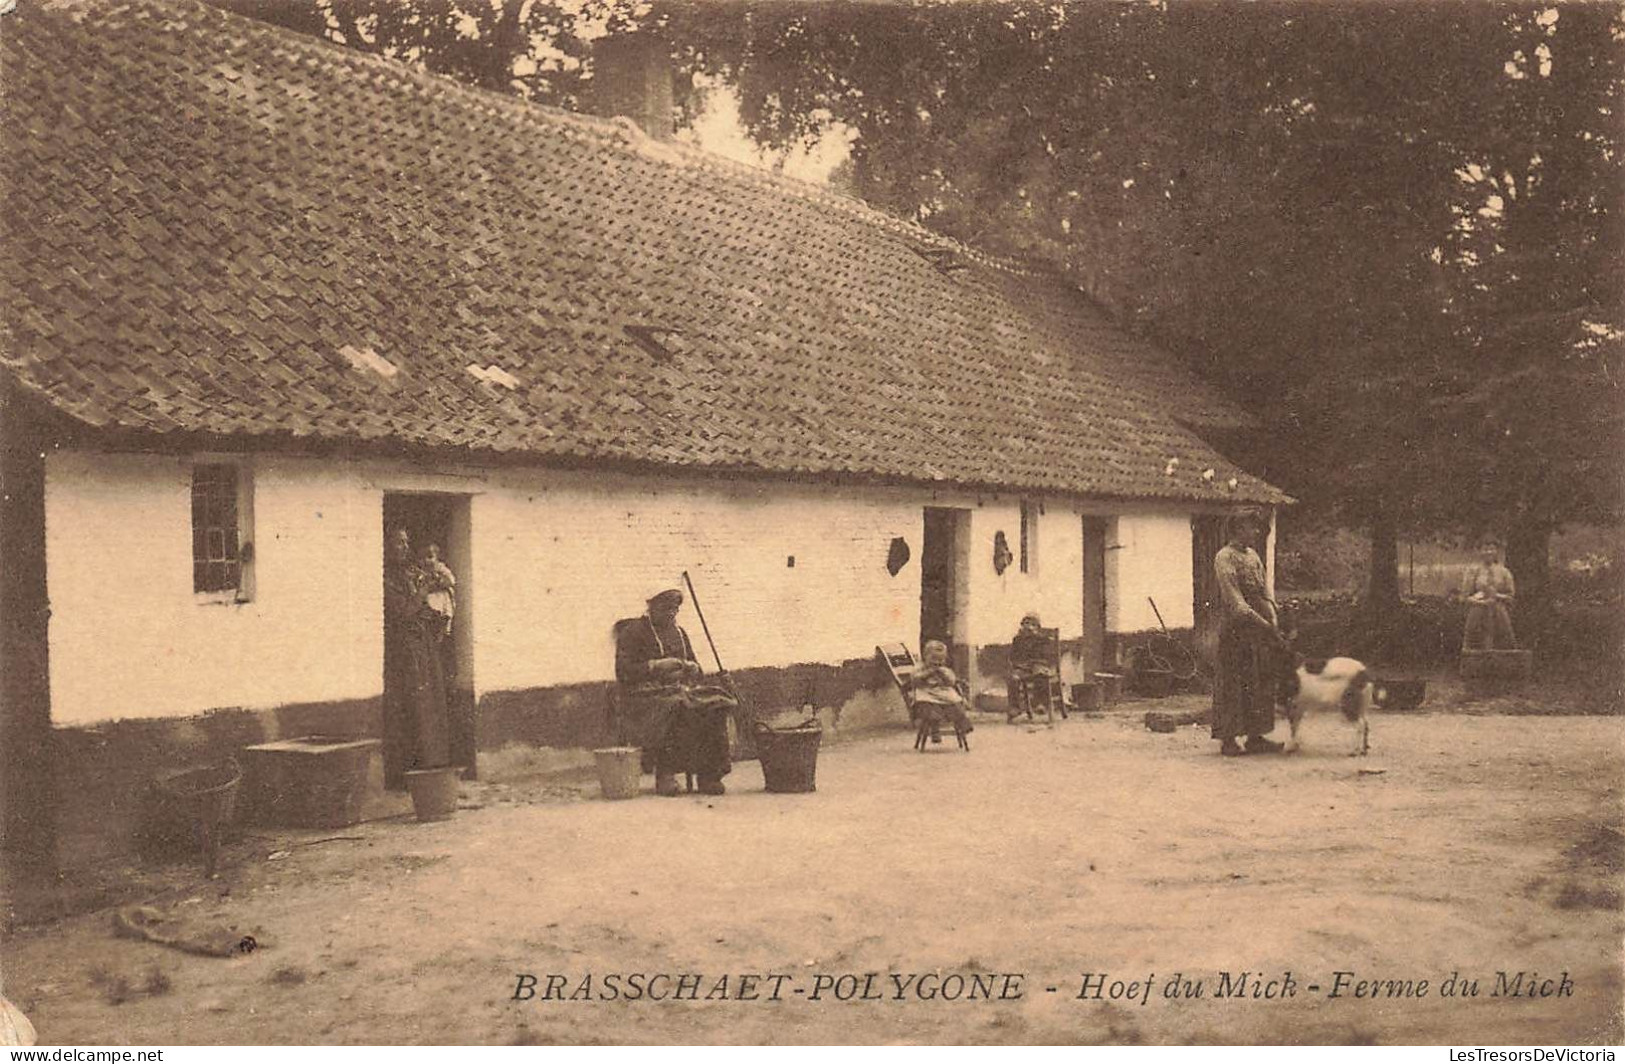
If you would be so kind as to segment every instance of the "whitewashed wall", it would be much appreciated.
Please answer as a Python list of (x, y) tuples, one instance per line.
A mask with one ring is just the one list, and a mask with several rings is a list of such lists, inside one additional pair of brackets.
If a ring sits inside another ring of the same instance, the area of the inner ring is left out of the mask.
[[(486, 690), (603, 679), (612, 673), (611, 627), (616, 620), (642, 613), (646, 597), (663, 588), (680, 586), (682, 571), (688, 570), (725, 665), (732, 669), (868, 657), (882, 640), (917, 640), (921, 514), (919, 497), (880, 491), (834, 492), (807, 487), (637, 481), (620, 478), (510, 474), (474, 500), (475, 574), (481, 608), (475, 622), (477, 683)], [(915, 557), (894, 579), (884, 567), (892, 537), (906, 538)], [(715, 666), (691, 602), (680, 617), (706, 667)]]
[[(1009, 642), (1026, 612), (1037, 611), (1045, 626), (1059, 628), (1061, 639), (1074, 639), (1082, 635), (1082, 519), (1072, 504), (1047, 499), (1036, 519), (1037, 532), (1028, 573), (1020, 571), (1020, 501), (1000, 496), (972, 511), (969, 596), (972, 606), (968, 614), (968, 641), (976, 646)], [(995, 573), (992, 562), (996, 532), (1004, 531), (1013, 559), (1002, 575)]]
[(190, 461), (167, 457), (55, 452), (48, 459), (46, 478), (47, 580), (51, 607), (50, 656), (53, 719), (60, 724), (81, 724), (110, 719), (179, 716), (225, 706), (262, 706), (369, 696), (381, 687), (381, 533), (378, 497), (369, 497), (349, 471), (317, 464), (258, 459), (254, 471), (257, 594), (251, 603), (201, 605), (192, 591)]
[[(46, 508), (53, 718), (68, 726), (122, 718), (185, 716), (220, 707), (254, 708), (375, 696), (382, 687), (381, 585), (382, 501), (385, 491), (449, 491), (468, 495), (472, 530), (463, 622), (473, 636), (477, 692), (605, 679), (612, 674), (611, 624), (642, 612), (645, 597), (691, 573), (726, 665), (733, 669), (867, 658), (877, 641), (917, 641), (924, 506), (946, 506), (968, 511), (963, 638), (976, 645), (1007, 642), (1024, 612), (1035, 609), (1068, 640), (1081, 634), (1081, 523), (1073, 503), (1046, 499), (1030, 573), (1019, 572), (1019, 499), (899, 489), (863, 489), (505, 470), (430, 472), (403, 465), (260, 456), (252, 459), (256, 595), (246, 604), (201, 604), (191, 591), (190, 459), (58, 452), (47, 463)], [(1122, 550), (1107, 552), (1109, 630), (1130, 632), (1155, 625), (1144, 596), (1155, 595), (1171, 628), (1191, 624), (1189, 517), (1180, 513), (1134, 512), (1117, 521)], [(892, 537), (905, 537), (913, 557), (895, 578), (883, 567)], [(1001, 577), (992, 568), (994, 534), (1002, 529), (1016, 558)], [(690, 605), (681, 618), (709, 667), (702, 629)]]
[(1118, 550), (1108, 552), (1107, 581), (1107, 628), (1114, 632), (1135, 632), (1157, 628), (1157, 619), (1147, 598), (1154, 599), (1168, 629), (1190, 628), (1194, 622), (1192, 551), (1190, 514), (1180, 512), (1131, 512), (1120, 515), (1116, 523)]

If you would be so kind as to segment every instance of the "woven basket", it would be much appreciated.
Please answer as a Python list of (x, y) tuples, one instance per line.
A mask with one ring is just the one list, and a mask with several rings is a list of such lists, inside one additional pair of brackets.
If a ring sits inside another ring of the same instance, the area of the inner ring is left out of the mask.
[(766, 790), (777, 793), (807, 793), (815, 791), (815, 778), (817, 755), (821, 743), (822, 727), (815, 721), (790, 728), (774, 728), (759, 720), (754, 726), (754, 739), (764, 778)]
[(195, 847), (202, 850), (206, 872), (213, 873), (219, 845), (234, 825), (237, 793), (243, 775), (235, 758), (228, 758), (223, 764), (167, 773), (154, 780), (147, 794), (139, 835), (142, 846), (149, 856), (175, 856), (178, 852)]

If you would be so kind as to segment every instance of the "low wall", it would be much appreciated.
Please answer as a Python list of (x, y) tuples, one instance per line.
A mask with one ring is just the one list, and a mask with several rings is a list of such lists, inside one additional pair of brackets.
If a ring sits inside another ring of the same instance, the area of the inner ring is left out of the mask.
[(349, 738), (382, 736), (382, 698), (292, 705), (264, 710), (223, 709), (191, 717), (119, 721), (84, 727), (62, 727), (53, 730), (52, 762), (57, 791), (56, 826), (58, 861), (63, 868), (87, 865), (133, 847), (144, 796), (152, 780), (166, 771), (220, 763), (246, 746), (309, 734)]
[[(171, 770), (221, 763), (247, 746), (310, 734), (347, 738), (384, 738), (382, 698), (290, 705), (264, 710), (221, 709), (190, 717), (123, 721), (53, 729), (52, 770), (57, 790), (55, 816), (58, 862), (63, 869), (88, 866), (133, 852), (145, 793), (155, 777)], [(887, 673), (875, 657), (841, 662), (743, 670), (733, 676), (742, 697), (739, 757), (754, 757), (749, 722), (783, 715), (799, 718), (805, 702), (817, 707), (831, 737), (907, 722), (903, 704)], [(606, 683), (596, 682), (489, 693), (480, 698), (469, 733), (482, 754), (514, 745), (579, 751), (610, 743)]]
[[(888, 674), (875, 656), (844, 661), (838, 665), (810, 663), (782, 667), (745, 669), (731, 674), (742, 701), (739, 717), (739, 756), (754, 757), (749, 728), (752, 720), (798, 715), (805, 704), (819, 709), (827, 727), (839, 734), (907, 721), (903, 704)], [(479, 699), (477, 733), (480, 750), (498, 749), (514, 743), (546, 747), (589, 748), (607, 745), (614, 741), (610, 728), (609, 700), (613, 683), (600, 681), (487, 693)]]

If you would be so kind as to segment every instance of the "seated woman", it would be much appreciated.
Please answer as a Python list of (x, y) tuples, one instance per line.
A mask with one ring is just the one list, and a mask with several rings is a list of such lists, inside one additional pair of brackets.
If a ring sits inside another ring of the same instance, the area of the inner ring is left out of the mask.
[(1052, 682), (1058, 674), (1051, 660), (1052, 643), (1042, 630), (1041, 620), (1036, 613), (1028, 613), (1022, 618), (1018, 631), (1012, 640), (1010, 655), (1010, 677), (1007, 685), (1008, 703), (1008, 720), (1013, 723), (1023, 703), (1020, 696), (1024, 687), (1030, 693), (1035, 693), (1043, 699), (1038, 705), (1047, 705), (1051, 696)]
[(676, 773), (697, 775), (700, 793), (719, 796), (726, 791), (721, 779), (731, 771), (726, 720), (738, 701), (719, 686), (700, 684), (703, 672), (697, 662), (688, 635), (674, 620), (685, 599), (676, 589), (661, 592), (648, 600), (646, 615), (617, 628), (616, 675), (623, 692), (622, 707), (630, 743), (642, 748), (643, 770), (655, 772), (657, 793), (668, 797), (680, 794)]
[(912, 675), (911, 684), (915, 717), (928, 712), (938, 713), (941, 718), (952, 721), (959, 733), (968, 734), (974, 730), (967, 713), (967, 704), (957, 676), (947, 664), (947, 646), (940, 641), (932, 640), (923, 645), (923, 665)]

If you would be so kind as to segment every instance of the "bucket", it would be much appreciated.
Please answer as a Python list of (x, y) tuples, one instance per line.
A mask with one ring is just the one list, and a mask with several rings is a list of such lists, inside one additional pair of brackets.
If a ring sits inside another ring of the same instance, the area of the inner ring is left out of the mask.
[(767, 791), (778, 793), (806, 793), (815, 791), (816, 762), (823, 730), (817, 722), (786, 728), (774, 728), (759, 720), (754, 727), (754, 737)]
[(616, 800), (634, 798), (640, 793), (640, 749), (633, 747), (613, 747), (594, 750), (602, 797), (607, 800)]
[(411, 794), (415, 815), (419, 821), (433, 821), (447, 819), (455, 812), (458, 795), (459, 769), (456, 765), (441, 768), (406, 771), (405, 780)]
[(1073, 705), (1081, 712), (1090, 713), (1100, 711), (1102, 707), (1102, 695), (1101, 686), (1096, 682), (1074, 683), (1071, 688)]
[(1122, 678), (1121, 674), (1110, 672), (1098, 672), (1093, 675), (1093, 679), (1100, 689), (1101, 705), (1108, 705), (1119, 700), (1121, 696), (1121, 686)]
[(206, 875), (213, 875), (222, 836), (233, 826), (237, 793), (242, 774), (236, 759), (229, 759), (223, 764), (167, 773), (155, 779), (147, 797), (140, 834), (144, 849), (151, 855), (168, 855), (191, 844), (201, 848)]

